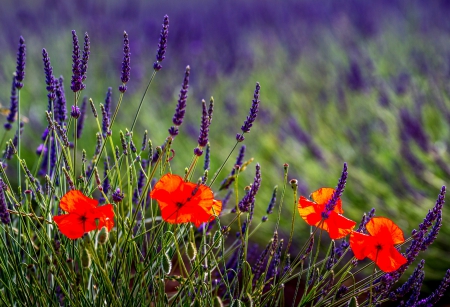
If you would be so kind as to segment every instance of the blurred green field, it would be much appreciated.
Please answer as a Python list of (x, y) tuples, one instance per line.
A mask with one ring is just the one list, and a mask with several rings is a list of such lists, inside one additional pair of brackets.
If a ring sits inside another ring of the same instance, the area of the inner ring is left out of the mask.
[[(145, 129), (155, 145), (161, 145), (167, 135), (186, 65), (192, 65), (186, 120), (174, 142), (175, 157), (172, 161), (172, 171), (180, 175), (189, 163), (196, 145), (202, 100), (214, 95), (215, 109), (210, 135), (212, 173), (220, 166), (234, 145), (235, 137), (250, 107), (256, 80), (261, 83), (261, 109), (255, 124), (244, 143), (247, 147), (246, 158), (254, 157), (254, 161), (239, 180), (240, 190), (252, 182), (255, 162), (261, 163), (262, 187), (258, 193), (255, 214), (259, 220), (264, 214), (274, 186), (283, 184), (283, 163), (289, 163), (289, 179), (299, 179), (299, 194), (306, 195), (323, 186), (335, 187), (344, 162), (348, 162), (349, 176), (343, 199), (346, 216), (359, 222), (364, 212), (376, 207), (376, 215), (391, 217), (409, 235), (433, 206), (442, 185), (449, 184), (450, 86), (450, 39), (443, 16), (446, 8), (435, 4), (428, 7), (417, 3), (408, 7), (405, 1), (398, 1), (382, 10), (372, 12), (377, 19), (375, 35), (362, 33), (350, 4), (334, 13), (331, 1), (322, 1), (332, 14), (328, 22), (318, 21), (310, 26), (295, 17), (296, 2), (288, 1), (276, 9), (268, 0), (255, 7), (256, 1), (247, 1), (239, 7), (235, 0), (221, 8), (231, 24), (214, 25), (214, 17), (220, 16), (220, 9), (213, 4), (203, 5), (197, 1), (184, 7), (171, 0), (164, 6), (145, 4), (135, 1), (125, 7), (119, 3), (96, 5), (97, 11), (81, 14), (84, 9), (61, 4), (49, 14), (47, 22), (38, 21), (39, 4), (51, 5), (52, 1), (25, 1), (15, 6), (9, 2), (10, 11), (1, 13), (1, 30), (9, 34), (0, 39), (0, 101), (3, 107), (8, 107), (11, 74), (15, 69), (15, 54), (19, 35), (24, 35), (27, 45), (27, 62), (25, 86), (21, 94), (22, 112), (28, 119), (24, 134), (26, 147), (22, 149), (27, 159), (36, 156), (34, 152), (46, 125), (44, 113), (47, 106), (41, 51), (45, 47), (50, 55), (55, 74), (64, 76), (69, 109), (73, 99), (70, 94), (71, 58), (71, 30), (76, 29), (80, 39), (85, 30), (91, 35), (91, 51), (85, 95), (92, 98), (96, 104), (103, 102), (107, 87), (113, 87), (113, 99), (117, 104), (123, 29), (129, 33), (131, 44), (131, 80), (115, 127), (123, 129), (130, 126), (141, 97), (152, 71), (160, 26), (164, 12), (171, 16), (167, 57), (149, 90), (134, 135), (135, 144), (139, 144)], [(450, 266), (450, 218), (445, 206), (443, 226), (436, 242), (421, 255), (426, 259), (425, 271), (430, 291)], [(91, 157), (95, 146), (95, 135), (89, 132), (95, 124), (90, 111), (80, 145)], [(288, 235), (293, 209), (293, 194), (288, 187), (282, 210), (284, 236)], [(295, 239), (293, 249), (301, 247), (307, 236), (309, 227), (296, 216), (295, 233), (303, 234)], [(271, 217), (255, 236), (255, 240), (264, 244), (272, 234), (275, 217)], [(232, 168), (237, 150), (219, 177), (216, 187)], [(124, 7), (133, 11), (122, 16), (118, 12)], [(245, 20), (245, 12), (259, 15)], [(233, 32), (239, 25), (242, 21), (242, 33)], [(9, 131), (6, 137), (12, 139), (14, 131)], [(8, 174), (14, 174), (12, 162)], [(365, 7), (361, 1), (350, 2)], [(221, 63), (221, 56), (230, 64)]]

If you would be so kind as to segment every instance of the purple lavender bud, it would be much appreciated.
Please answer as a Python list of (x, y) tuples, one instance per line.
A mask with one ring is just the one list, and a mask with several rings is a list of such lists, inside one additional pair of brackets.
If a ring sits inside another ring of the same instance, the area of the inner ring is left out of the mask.
[(205, 156), (204, 165), (203, 169), (206, 171), (207, 170), (209, 170), (210, 166), (210, 145), (208, 142), (206, 146), (206, 151)]
[(18, 107), (18, 102), (17, 97), (16, 86), (15, 77), (13, 77), (11, 92), (10, 105), (10, 109), (6, 119), (7, 123), (4, 124), (4, 129), (8, 130), (12, 129), (12, 125), (15, 121)]
[(272, 245), (272, 242), (269, 242), (266, 246), (265, 248), (258, 258), (255, 265), (253, 266), (252, 267), (253, 275), (254, 273), (253, 285), (255, 285), (261, 274), (261, 270), (265, 261), (266, 258)]
[[(230, 185), (234, 182), (235, 178), (234, 177), (236, 171), (234, 167), (231, 172), (221, 183), (219, 190), (228, 189)], [(242, 165), (245, 153), (246, 147), (244, 144), (240, 149), (240, 151), (237, 157), (236, 162), (234, 165), (236, 166), (240, 166)]]
[(275, 206), (276, 202), (276, 197), (278, 186), (275, 186), (272, 196), (267, 209), (266, 212), (268, 214), (274, 213), (273, 212), (273, 207)]
[(346, 292), (347, 294), (348, 289), (345, 285), (341, 285), (339, 289), (337, 290), (335, 298), (336, 298), (336, 300), (340, 299)]
[(389, 294), (389, 298), (392, 300), (396, 300), (405, 296), (411, 289), (417, 281), (423, 271), (424, 266), (425, 262), (426, 261), (422, 260), (420, 262), (406, 282), (400, 287), (393, 291)]
[(120, 203), (123, 199), (125, 197), (122, 192), (121, 192), (119, 188), (118, 188), (113, 192), (112, 197), (114, 202), (116, 203)]
[(81, 113), (80, 108), (78, 106), (72, 105), (72, 107), (71, 116), (76, 119), (80, 117)]
[(256, 166), (256, 170), (255, 177), (249, 192), (245, 195), (239, 203), (238, 206), (240, 210), (240, 211), (245, 212), (249, 212), (249, 211), (253, 205), (254, 204), (256, 195), (260, 187), (261, 181), (261, 177), (260, 166), (258, 163)]
[(51, 145), (50, 152), (50, 173), (49, 175), (53, 174), (53, 169), (54, 171), (57, 161), (57, 156), (56, 139), (54, 138), (50, 138)]
[(5, 194), (5, 192), (4, 192), (7, 188), (6, 184), (5, 184), (1, 178), (0, 179), (0, 220), (1, 220), (3, 224), (8, 224), (11, 222), (10, 218), (10, 214), (7, 209), (7, 204)]
[(61, 125), (63, 123), (67, 120), (67, 114), (66, 101), (64, 89), (64, 79), (61, 75), (58, 81), (57, 79), (56, 94), (55, 114), (55, 118), (57, 122)]
[(348, 72), (347, 73), (346, 78), (347, 84), (351, 90), (355, 91), (359, 91), (363, 89), (364, 87), (365, 81), (362, 74), (360, 66), (354, 59), (352, 59), (350, 64), (350, 68)]
[(285, 240), (281, 239), (273, 261), (273, 268), (271, 276), (277, 276), (278, 272), (278, 266), (280, 265), (281, 259), (282, 249), (284, 241)]
[[(85, 33), (84, 42), (84, 47), (82, 56), (80, 64), (80, 69), (81, 81), (83, 82), (85, 81), (87, 76), (86, 75), (88, 66), (88, 62), (90, 54), (90, 39), (87, 32)], [(82, 86), (82, 89), (86, 88), (85, 87), (84, 83)]]
[(165, 15), (160, 35), (160, 39), (156, 56), (156, 60), (157, 60), (153, 65), (154, 71), (158, 71), (163, 67), (159, 64), (165, 59), (165, 54), (167, 46), (168, 31), (169, 23), (169, 19), (168, 15)]
[(48, 97), (50, 101), (54, 101), (56, 99), (55, 90), (55, 83), (56, 81), (53, 75), (53, 69), (51, 65), (49, 56), (45, 48), (42, 51), (44, 67), (45, 77), (45, 81), (47, 86), (46, 88), (48, 92)]
[(434, 306), (440, 299), (444, 294), (446, 290), (450, 283), (450, 270), (447, 270), (445, 276), (441, 282), (439, 286), (431, 295), (426, 298), (419, 301), (415, 306), (418, 307), (425, 307)]
[(26, 47), (25, 42), (22, 36), (20, 36), (19, 41), (19, 46), (17, 54), (17, 62), (15, 77), (16, 82), (15, 85), (17, 89), (21, 89), (23, 86), (23, 82), (25, 75), (26, 50)]
[(134, 204), (138, 204), (140, 196), (142, 195), (142, 188), (144, 187), (145, 181), (145, 173), (146, 172), (142, 171), (146, 169), (147, 163), (148, 162), (142, 161), (142, 163), (143, 170), (141, 170), (140, 170), (137, 182), (137, 186), (133, 194), (133, 202)]
[(311, 237), (309, 241), (308, 247), (307, 248), (302, 256), (300, 261), (304, 261), (308, 256), (311, 252), (313, 248), (314, 242), (314, 237)]
[(349, 247), (349, 243), (347, 241), (343, 240), (340, 245), (340, 246), (335, 248), (335, 250), (336, 258), (339, 259), (342, 255), (348, 248)]
[(97, 133), (96, 136), (96, 147), (94, 153), (95, 156), (98, 156), (100, 152), (102, 145), (102, 138), (100, 133)]
[(418, 277), (412, 286), (412, 289), (410, 297), (406, 303), (403, 305), (406, 307), (415, 307), (418, 305), (416, 304), (420, 294), (421, 286), (422, 286), (425, 274), (423, 271), (421, 271)]
[(254, 121), (255, 121), (257, 115), (259, 110), (259, 106), (260, 100), (259, 101), (260, 91), (260, 86), (259, 82), (257, 82), (254, 94), (254, 98), (252, 101), (252, 105), (250, 109), (249, 114), (246, 119), (243, 125), (241, 126), (242, 134), (235, 137), (238, 142), (242, 142), (244, 139), (243, 133), (249, 133)]
[(112, 87), (109, 87), (106, 94), (104, 106), (106, 111), (109, 118), (111, 118), (111, 114), (112, 98)]
[(128, 35), (124, 30), (124, 39), (123, 54), (122, 69), (121, 76), (121, 80), (123, 84), (119, 87), (119, 91), (123, 93), (125, 92), (127, 88), (125, 85), (129, 80), (130, 78), (130, 47), (129, 42)]
[(185, 75), (181, 90), (180, 91), (178, 103), (172, 121), (175, 126), (172, 126), (169, 130), (170, 136), (174, 137), (179, 134), (178, 133), (178, 127), (182, 124), (185, 113), (186, 103), (188, 95), (189, 81), (190, 70), (190, 66), (187, 66), (185, 71)]
[(83, 99), (81, 106), (81, 107), (79, 110), (79, 115), (77, 129), (77, 138), (80, 138), (83, 130), (85, 117), (86, 117), (86, 111), (88, 98), (85, 96)]
[(107, 135), (111, 135), (110, 124), (110, 119), (105, 107), (103, 104), (100, 104), (102, 115), (103, 120), (102, 121), (102, 128), (103, 136), (106, 137)]
[(72, 67), (72, 73), (71, 88), (73, 92), (77, 92), (83, 89), (82, 79), (80, 53), (79, 43), (77, 35), (75, 30), (72, 30), (73, 46), (73, 53), (72, 58), (73, 62)]
[(326, 263), (326, 268), (328, 271), (332, 269), (332, 268), (336, 262), (335, 244), (335, 242), (333, 239), (331, 242), (331, 248), (330, 255), (328, 257)]
[(110, 189), (110, 185), (108, 173), (109, 173), (109, 157), (107, 157), (107, 158), (104, 162), (104, 177), (102, 186), (103, 188), (104, 193), (107, 194)]
[(343, 169), (337, 186), (335, 192), (334, 192), (332, 197), (325, 206), (325, 211), (329, 212), (333, 211), (336, 205), (336, 203), (342, 194), (344, 190), (347, 178), (348, 173), (347, 172), (347, 163), (344, 163)]
[(443, 214), (439, 213), (436, 219), (435, 223), (425, 238), (424, 239), (421, 248), (422, 251), (425, 251), (435, 240), (436, 239), (442, 225), (442, 215)]
[(206, 103), (203, 99), (202, 102), (202, 113), (200, 131), (198, 139), (198, 145), (199, 147), (196, 153), (195, 149), (194, 152), (197, 156), (201, 156), (203, 152), (201, 148), (204, 147), (208, 144), (208, 136), (209, 132), (210, 118), (208, 115), (207, 110)]
[(141, 150), (142, 151), (144, 151), (146, 148), (148, 141), (148, 132), (149, 131), (145, 130), (142, 143)]
[(425, 232), (429, 229), (438, 216), (442, 214), (442, 209), (445, 202), (445, 198), (446, 188), (444, 185), (441, 189), (440, 193), (433, 209), (428, 212), (423, 222), (419, 225), (419, 229)]

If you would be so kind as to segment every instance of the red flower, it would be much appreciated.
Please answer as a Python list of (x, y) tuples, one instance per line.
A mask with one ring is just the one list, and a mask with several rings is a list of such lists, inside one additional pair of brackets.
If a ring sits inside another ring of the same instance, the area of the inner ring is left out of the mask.
[[(342, 203), (340, 199), (337, 200), (335, 208), (330, 212), (326, 212), (325, 206), (332, 197), (335, 190), (331, 188), (321, 188), (314, 192), (310, 196), (313, 202), (302, 196), (299, 199), (299, 203), (298, 208), (300, 215), (309, 225), (318, 227), (328, 232), (331, 239), (339, 239), (344, 237), (350, 233), (357, 223), (343, 216)], [(327, 214), (329, 218), (324, 218)]]
[(110, 204), (98, 207), (98, 201), (85, 196), (81, 191), (75, 190), (71, 190), (62, 197), (60, 203), (60, 208), (70, 214), (55, 216), (52, 218), (62, 233), (70, 239), (76, 239), (82, 237), (87, 232), (105, 227), (110, 231), (114, 225), (114, 217), (113, 206)]
[(156, 199), (160, 208), (162, 217), (167, 223), (177, 224), (191, 222), (198, 227), (203, 223), (210, 221), (220, 214), (222, 207), (222, 202), (214, 199), (213, 191), (205, 185), (188, 182), (183, 181), (183, 178), (177, 175), (170, 174), (166, 174), (157, 182), (150, 194), (151, 198)]
[(366, 228), (370, 235), (357, 232), (353, 232), (350, 237), (350, 246), (356, 258), (361, 260), (367, 257), (376, 263), (381, 270), (385, 272), (391, 272), (397, 270), (402, 265), (406, 263), (407, 259), (396, 249), (394, 245), (402, 243), (405, 241), (402, 230), (392, 221), (390, 219), (382, 217), (374, 217), (367, 223)]

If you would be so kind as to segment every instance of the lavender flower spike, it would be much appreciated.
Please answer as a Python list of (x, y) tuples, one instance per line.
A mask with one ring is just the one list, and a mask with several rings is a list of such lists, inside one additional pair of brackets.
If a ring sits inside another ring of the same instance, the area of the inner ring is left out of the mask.
[(130, 77), (130, 48), (128, 36), (127, 32), (124, 31), (124, 38), (123, 55), (122, 68), (121, 77), (122, 85), (119, 86), (119, 91), (123, 93), (127, 90), (127, 88), (125, 84), (129, 81)]
[(154, 62), (153, 67), (155, 71), (159, 71), (162, 67), (160, 63), (165, 59), (165, 54), (167, 46), (168, 31), (169, 23), (169, 19), (168, 15), (164, 15), (164, 21), (162, 27), (160, 35), (160, 39), (156, 56), (156, 62)]
[(246, 119), (243, 125), (241, 126), (242, 134), (238, 134), (236, 135), (236, 139), (238, 142), (242, 142), (245, 138), (244, 138), (243, 134), (246, 133), (250, 132), (250, 128), (252, 127), (253, 123), (255, 120), (259, 110), (259, 106), (260, 100), (259, 101), (260, 91), (260, 85), (258, 81), (256, 84), (256, 88), (254, 94), (254, 98), (252, 101), (252, 105), (250, 109), (249, 114)]
[(202, 156), (203, 152), (202, 148), (206, 146), (208, 143), (208, 138), (210, 122), (210, 118), (208, 115), (207, 108), (205, 100), (202, 100), (202, 115), (201, 122), (200, 131), (198, 139), (198, 147), (194, 149), (194, 154), (198, 156)]
[(24, 39), (21, 35), (19, 41), (19, 46), (17, 54), (17, 62), (15, 77), (16, 82), (15, 83), (15, 87), (20, 90), (23, 86), (23, 81), (25, 77), (25, 73), (26, 53), (26, 47)]
[(172, 120), (174, 125), (169, 130), (170, 136), (175, 137), (179, 132), (178, 128), (182, 123), (184, 118), (188, 91), (189, 85), (190, 66), (188, 65), (186, 68), (185, 72), (185, 76), (183, 82), (182, 87), (180, 91), (178, 103)]
[(258, 163), (256, 166), (256, 170), (255, 177), (249, 192), (245, 195), (238, 205), (240, 211), (244, 212), (248, 212), (253, 205), (255, 201), (255, 197), (260, 187), (261, 183), (261, 177), (260, 166)]
[(71, 88), (73, 92), (77, 92), (83, 89), (82, 78), (81, 63), (80, 56), (81, 58), (78, 38), (75, 30), (72, 30), (73, 46), (73, 53), (72, 58), (73, 62), (72, 67), (72, 74), (73, 72), (71, 83)]
[(48, 97), (51, 101), (55, 100), (56, 97), (55, 92), (55, 79), (53, 75), (53, 69), (51, 65), (49, 56), (45, 48), (42, 51), (44, 67), (45, 76), (46, 80), (45, 81), (47, 85), (46, 89), (47, 89), (48, 93)]
[(9, 224), (11, 220), (10, 219), (10, 214), (7, 209), (7, 205), (5, 195), (5, 191), (7, 187), (6, 185), (0, 177), (0, 220), (5, 224)]
[(329, 201), (325, 206), (325, 212), (323, 212), (324, 218), (328, 218), (328, 212), (329, 212), (333, 211), (336, 205), (337, 201), (343, 193), (345, 186), (348, 174), (347, 171), (347, 163), (344, 163), (343, 169), (338, 184), (334, 193), (332, 197)]
[(426, 306), (426, 307), (430, 306), (434, 306), (440, 299), (444, 294), (446, 290), (450, 283), (450, 270), (447, 270), (444, 278), (438, 288), (428, 297), (417, 302), (415, 306), (418, 307)]
[(7, 123), (3, 124), (6, 130), (10, 130), (12, 127), (12, 125), (15, 121), (16, 116), (18, 107), (17, 93), (16, 88), (16, 84), (15, 77), (13, 77), (12, 84), (11, 93), (10, 104), (10, 108), (9, 113), (6, 118), (7, 119)]
[[(90, 54), (90, 39), (87, 32), (85, 33), (84, 42), (84, 47), (82, 56), (80, 64), (80, 68), (81, 80), (82, 82), (85, 81), (87, 76), (86, 75), (88, 66), (88, 62)], [(82, 89), (86, 88), (85, 87), (84, 83), (82, 86)]]
[(57, 122), (61, 125), (62, 123), (66, 121), (67, 117), (66, 99), (65, 96), (64, 86), (63, 84), (64, 80), (62, 76), (60, 76), (56, 89), (56, 93), (55, 114), (55, 118)]

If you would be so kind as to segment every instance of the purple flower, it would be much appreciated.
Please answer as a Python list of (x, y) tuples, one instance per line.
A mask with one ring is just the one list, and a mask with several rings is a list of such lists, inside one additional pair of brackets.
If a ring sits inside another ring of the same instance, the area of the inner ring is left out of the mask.
[(48, 92), (48, 96), (49, 100), (54, 101), (56, 97), (55, 92), (55, 83), (56, 81), (53, 75), (53, 69), (51, 65), (49, 56), (45, 48), (42, 50), (43, 60), (44, 66), (45, 80), (47, 86), (46, 88)]
[(337, 186), (335, 192), (334, 192), (332, 197), (325, 206), (324, 218), (328, 218), (328, 212), (329, 212), (333, 211), (336, 205), (336, 203), (342, 194), (344, 190), (347, 178), (348, 173), (347, 172), (347, 163), (344, 163), (343, 169)]
[(156, 60), (157, 60), (153, 65), (153, 67), (155, 71), (159, 71), (162, 67), (160, 63), (165, 59), (165, 54), (167, 46), (168, 31), (169, 23), (169, 19), (168, 15), (165, 15), (160, 35), (160, 39), (156, 56)]
[(113, 88), (109, 87), (106, 94), (104, 106), (100, 105), (101, 106), (102, 114), (103, 118), (102, 125), (103, 136), (109, 135), (111, 134), (110, 127), (111, 110), (112, 94), (112, 89)]
[(80, 117), (81, 113), (80, 108), (78, 106), (72, 105), (71, 110), (72, 108), (71, 115), (72, 117), (76, 119)]
[[(204, 168), (203, 166), (204, 171), (205, 171), (209, 170), (210, 166), (210, 144), (208, 143), (207, 142), (206, 149), (204, 164)], [(205, 179), (206, 181), (206, 178)]]
[(243, 134), (246, 133), (250, 132), (250, 128), (252, 127), (253, 123), (255, 120), (259, 110), (259, 106), (260, 100), (259, 101), (260, 91), (260, 86), (259, 82), (257, 82), (254, 94), (254, 98), (252, 101), (252, 105), (250, 109), (249, 114), (246, 119), (243, 125), (241, 126), (242, 134), (238, 134), (236, 135), (236, 139), (238, 142), (242, 142), (245, 138), (244, 138)]
[[(228, 189), (230, 185), (234, 182), (235, 178), (234, 176), (236, 171), (235, 167), (234, 166), (231, 172), (221, 183), (219, 190)], [(240, 151), (237, 157), (236, 161), (234, 165), (239, 167), (242, 165), (245, 153), (246, 146), (244, 144), (240, 149)]]
[(278, 187), (276, 185), (275, 188), (274, 188), (272, 196), (267, 209), (266, 212), (267, 214), (271, 214), (273, 211), (273, 207), (275, 206), (276, 202), (276, 196)]
[(15, 122), (18, 106), (15, 77), (13, 77), (11, 92), (10, 105), (10, 109), (6, 119), (7, 119), (7, 123), (4, 124), (4, 128), (9, 131), (12, 127), (12, 124)]
[(434, 306), (440, 299), (444, 294), (446, 290), (450, 283), (450, 270), (447, 270), (444, 278), (437, 289), (429, 296), (426, 298), (419, 301), (415, 306), (418, 307), (425, 307)]
[(249, 212), (249, 211), (253, 205), (254, 204), (256, 195), (260, 187), (261, 181), (261, 177), (260, 166), (258, 163), (256, 166), (256, 171), (254, 180), (249, 191), (242, 199), (239, 203), (238, 206), (240, 210), (240, 211), (245, 212)]
[(123, 93), (127, 90), (127, 88), (125, 84), (129, 81), (130, 77), (130, 47), (129, 42), (128, 35), (124, 30), (124, 39), (123, 54), (122, 69), (121, 76), (121, 80), (123, 84), (119, 86), (119, 91)]
[(211, 113), (211, 118), (209, 115), (207, 111), (206, 103), (203, 99), (202, 102), (202, 113), (200, 131), (198, 139), (198, 145), (200, 148), (195, 148), (199, 150), (194, 150), (194, 154), (198, 155), (196, 156), (201, 156), (203, 152), (201, 148), (207, 145), (208, 141), (209, 127), (211, 122), (212, 116), (212, 110)]
[(61, 125), (63, 123), (67, 120), (67, 114), (66, 101), (64, 89), (64, 83), (63, 85), (64, 80), (62, 76), (61, 75), (58, 81), (57, 80), (56, 95), (55, 114), (55, 118), (57, 122)]
[(79, 115), (77, 129), (77, 138), (80, 138), (81, 136), (84, 125), (84, 121), (86, 116), (86, 110), (88, 97), (87, 99), (86, 95), (83, 99), (81, 106), (81, 107), (79, 110)]
[(400, 287), (393, 291), (389, 294), (389, 298), (394, 301), (405, 296), (411, 289), (417, 281), (423, 271), (424, 266), (425, 262), (426, 261), (422, 260), (420, 262), (406, 282)]
[(80, 54), (80, 51), (78, 38), (75, 30), (72, 30), (73, 46), (73, 53), (72, 58), (73, 62), (72, 67), (72, 73), (71, 88), (73, 92), (77, 92), (83, 89), (82, 78)]
[[(84, 42), (84, 47), (80, 65), (80, 70), (81, 80), (82, 82), (85, 81), (87, 76), (86, 75), (88, 66), (88, 62), (90, 54), (90, 39), (87, 32), (85, 33)], [(86, 88), (85, 87), (84, 83), (82, 86), (82, 89)]]
[(1, 178), (0, 179), (0, 220), (1, 220), (3, 224), (8, 224), (11, 222), (10, 218), (10, 214), (7, 209), (7, 204), (5, 194), (5, 192), (4, 192), (7, 188), (6, 184), (5, 184)]
[(26, 47), (24, 39), (21, 35), (19, 41), (19, 46), (17, 54), (17, 62), (15, 77), (15, 81), (16, 79), (15, 85), (17, 89), (21, 89), (23, 86), (23, 82), (25, 75), (26, 52)]
[(170, 136), (174, 137), (179, 134), (178, 127), (182, 124), (185, 113), (186, 103), (188, 95), (189, 81), (190, 70), (190, 66), (187, 66), (185, 72), (184, 81), (183, 79), (182, 87), (180, 91), (178, 103), (172, 120), (174, 125), (169, 130)]

